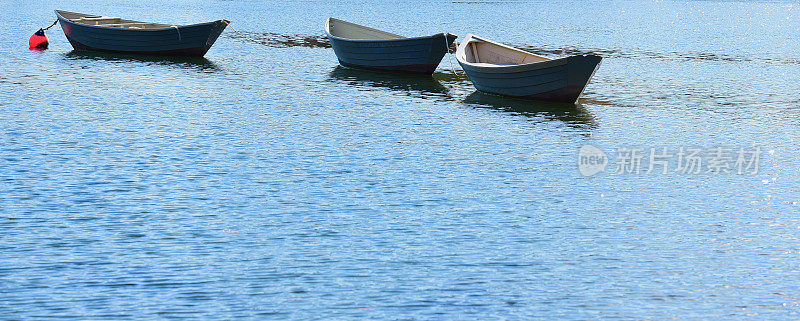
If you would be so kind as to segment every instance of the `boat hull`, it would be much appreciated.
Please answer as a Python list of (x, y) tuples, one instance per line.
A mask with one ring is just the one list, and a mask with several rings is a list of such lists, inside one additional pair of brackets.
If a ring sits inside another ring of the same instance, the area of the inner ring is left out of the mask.
[(575, 103), (599, 66), (602, 58), (594, 55), (579, 55), (532, 64), (505, 66), (477, 66), (459, 61), (465, 73), (479, 91), (526, 99), (544, 101), (568, 103)]
[(75, 50), (114, 53), (173, 56), (204, 56), (227, 26), (226, 21), (222, 20), (207, 23), (158, 29), (131, 29), (86, 25), (73, 22), (57, 14), (60, 23), (66, 37)]
[(437, 68), (439, 64), (456, 38), (456, 36), (447, 34), (439, 34), (428, 37), (384, 40), (350, 40), (326, 34), (329, 39), (340, 64), (345, 67), (382, 71), (401, 72), (425, 74), (432, 74)]

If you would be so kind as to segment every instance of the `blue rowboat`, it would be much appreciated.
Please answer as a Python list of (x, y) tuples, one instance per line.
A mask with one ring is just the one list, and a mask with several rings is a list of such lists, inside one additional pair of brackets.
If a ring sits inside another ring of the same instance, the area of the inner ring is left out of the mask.
[(409, 38), (340, 20), (329, 17), (325, 25), (325, 32), (341, 65), (345, 67), (385, 71), (391, 71), (430, 74), (434, 72), (456, 38), (456, 35), (442, 33), (430, 36)]
[(85, 14), (56, 10), (56, 14), (67, 39), (76, 51), (91, 51), (115, 53), (157, 55), (180, 56), (203, 56), (210, 48), (229, 23), (227, 20), (218, 20), (213, 22), (190, 25), (172, 25), (142, 22), (118, 18)]
[(550, 59), (469, 34), (458, 47), (456, 53), (456, 58), (467, 76), (478, 90), (496, 94), (534, 100), (568, 103), (575, 103), (599, 66), (602, 58), (595, 55), (579, 55), (566, 57), (558, 59)]

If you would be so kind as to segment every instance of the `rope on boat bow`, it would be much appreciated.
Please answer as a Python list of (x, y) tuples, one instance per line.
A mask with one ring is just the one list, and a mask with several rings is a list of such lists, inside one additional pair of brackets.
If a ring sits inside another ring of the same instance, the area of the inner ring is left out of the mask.
[(224, 23), (237, 34), (242, 37), (253, 42), (260, 43), (262, 43), (260, 41), (252, 38), (238, 31), (234, 28), (231, 25), (230, 21), (226, 20), (223, 20), (223, 24)]
[[(451, 48), (448, 42), (448, 33), (444, 33), (444, 38), (447, 51), (449, 55), (449, 59), (448, 60), (452, 71), (453, 71), (454, 75), (459, 76), (459, 75), (454, 67), (452, 60), (455, 53), (455, 52), (451, 51)], [(453, 43), (456, 48), (458, 47), (457, 42), (458, 41), (454, 39), (454, 43)]]
[(58, 20), (55, 20), (51, 25), (47, 27), (42, 29), (43, 30), (47, 30), (54, 26), (58, 23)]
[(178, 36), (178, 41), (181, 42), (181, 34), (178, 26), (172, 25), (171, 27), (176, 29)]

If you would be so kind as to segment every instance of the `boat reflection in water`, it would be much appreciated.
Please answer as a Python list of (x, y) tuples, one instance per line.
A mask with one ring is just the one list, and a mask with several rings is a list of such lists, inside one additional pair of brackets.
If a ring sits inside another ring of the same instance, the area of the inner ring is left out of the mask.
[(160, 56), (107, 53), (87, 51), (77, 51), (73, 50), (64, 55), (66, 59), (75, 60), (85, 60), (104, 61), (118, 63), (139, 63), (147, 65), (156, 65), (194, 69), (205, 72), (212, 72), (221, 70), (213, 62), (203, 57)]
[(341, 66), (337, 66), (328, 74), (331, 80), (343, 82), (353, 86), (379, 88), (383, 88), (406, 93), (410, 96), (425, 99), (448, 99), (450, 95), (449, 89), (443, 85), (437, 80), (428, 75), (409, 74), (397, 73), (389, 73), (366, 70), (346, 68)]
[(590, 112), (579, 103), (574, 104), (566, 103), (541, 102), (514, 98), (475, 91), (465, 98), (463, 102), (471, 106), (479, 108), (488, 108), (511, 113), (523, 116), (557, 120), (564, 122), (568, 127), (579, 129), (587, 129), (596, 127), (596, 122)]

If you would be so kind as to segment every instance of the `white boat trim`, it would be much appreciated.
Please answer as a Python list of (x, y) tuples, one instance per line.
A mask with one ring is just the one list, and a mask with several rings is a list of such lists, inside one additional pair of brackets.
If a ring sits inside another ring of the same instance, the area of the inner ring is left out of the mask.
[[(382, 42), (389, 41), (400, 41), (425, 39), (440, 35), (451, 36), (455, 39), (455, 35), (440, 33), (428, 36), (410, 37), (406, 37), (388, 32), (342, 20), (330, 17), (326, 21), (324, 28), (325, 28), (326, 36), (333, 39), (355, 42), (374, 42), (378, 41)], [(345, 37), (339, 33), (334, 33), (332, 29), (336, 29), (337, 25), (351, 31), (357, 30), (362, 33), (363, 39)], [(366, 37), (366, 35), (373, 35), (370, 37)]]
[[(484, 73), (508, 73), (526, 71), (552, 67), (566, 64), (566, 58), (552, 59), (534, 54), (526, 51), (470, 34), (468, 34), (463, 41), (459, 43), (456, 52), (456, 59), (461, 64), (463, 69), (472, 69), (479, 70)], [(489, 48), (499, 49), (501, 50), (489, 50)]]

